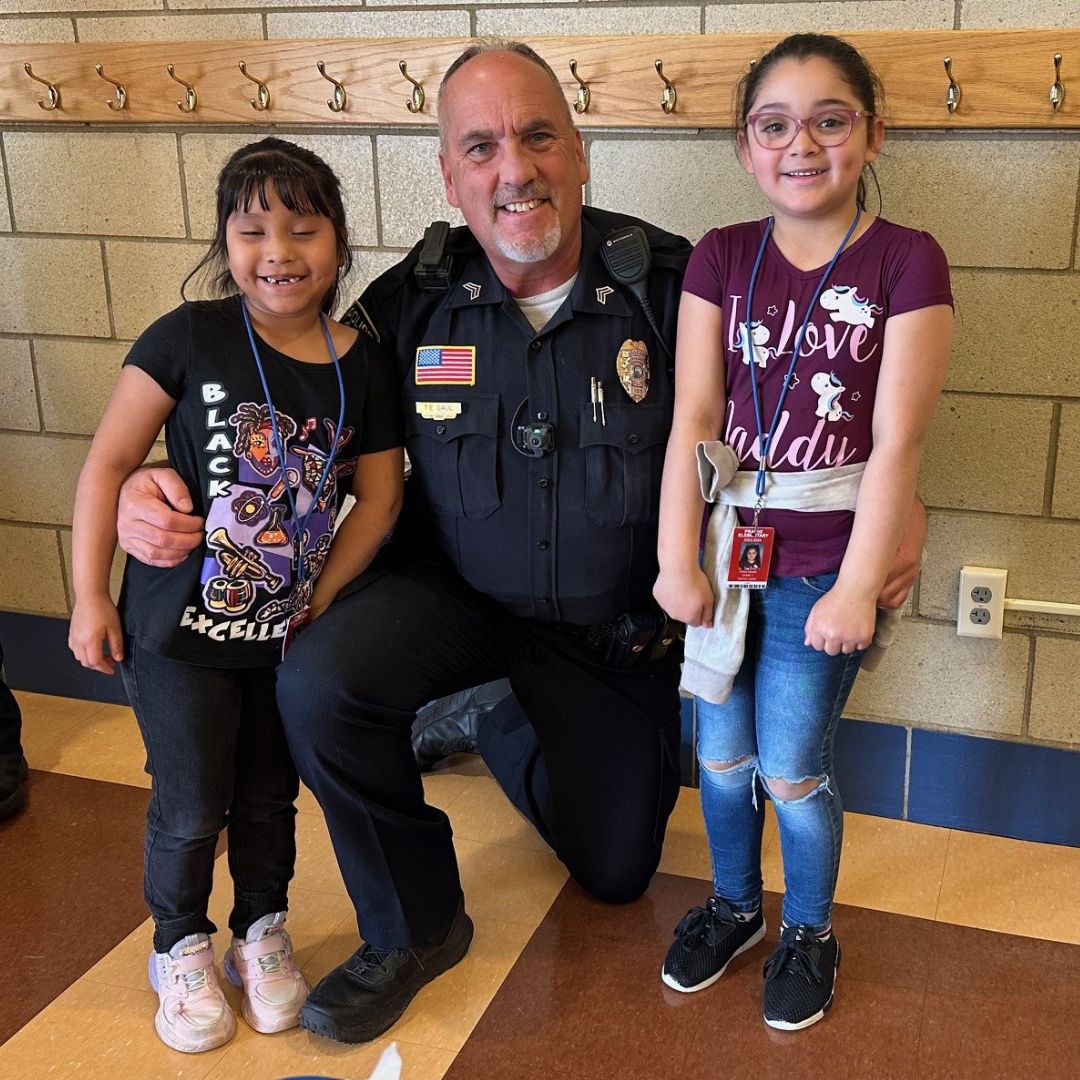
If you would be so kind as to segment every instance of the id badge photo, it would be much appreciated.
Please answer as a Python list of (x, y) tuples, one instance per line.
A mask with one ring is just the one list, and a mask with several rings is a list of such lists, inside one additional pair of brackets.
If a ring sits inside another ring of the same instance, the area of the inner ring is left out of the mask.
[(767, 584), (775, 531), (771, 526), (736, 526), (733, 530), (733, 536), (726, 583), (728, 588), (753, 589), (764, 589)]

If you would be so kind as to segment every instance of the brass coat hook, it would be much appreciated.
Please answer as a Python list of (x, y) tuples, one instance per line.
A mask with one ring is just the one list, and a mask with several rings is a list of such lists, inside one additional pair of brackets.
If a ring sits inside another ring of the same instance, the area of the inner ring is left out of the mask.
[(318, 70), (322, 77), (332, 83), (334, 87), (332, 99), (328, 100), (327, 104), (330, 110), (335, 113), (339, 113), (343, 111), (347, 104), (347, 94), (343, 85), (327, 73), (323, 61), (319, 60), (316, 65)]
[(44, 111), (52, 111), (61, 107), (61, 97), (59, 89), (56, 85), (48, 80), (33, 74), (31, 62), (24, 62), (24, 69), (31, 79), (47, 87), (47, 100), (39, 97), (38, 104)]
[(258, 89), (257, 93), (257, 97), (251, 100), (252, 107), (257, 111), (264, 111), (270, 108), (270, 92), (266, 84), (248, 73), (245, 61), (242, 60), (238, 62), (239, 70), (244, 77), (257, 85)]
[(176, 102), (178, 108), (185, 113), (191, 113), (196, 110), (198, 103), (197, 92), (193, 86), (175, 75), (173, 64), (167, 64), (166, 69), (169, 77), (181, 85), (185, 88), (185, 98)]
[(576, 59), (570, 59), (569, 66), (572, 75), (578, 84), (578, 88), (573, 108), (579, 114), (587, 113), (591, 98), (591, 93), (588, 84), (579, 77), (577, 69), (577, 63)]
[(670, 114), (675, 110), (677, 102), (677, 91), (675, 87), (663, 72), (661, 59), (655, 60), (655, 68), (658, 74), (665, 86), (661, 101), (661, 109), (666, 114)]
[(944, 66), (949, 82), (949, 86), (946, 96), (946, 105), (947, 109), (950, 114), (955, 113), (960, 103), (962, 94), (961, 86), (955, 81), (952, 71), (952, 57), (944, 57)]
[(407, 65), (406, 61), (402, 60), (398, 63), (399, 70), (408, 82), (412, 84), (411, 98), (406, 100), (406, 105), (409, 112), (414, 114), (418, 113), (423, 109), (425, 101), (425, 92), (422, 85), (410, 76), (407, 71)]
[(98, 75), (105, 81), (111, 84), (115, 89), (115, 93), (114, 98), (107, 99), (105, 103), (112, 110), (118, 112), (124, 109), (127, 103), (127, 92), (125, 87), (119, 82), (105, 75), (102, 64), (96, 64), (95, 69)]
[(1063, 104), (1065, 97), (1065, 87), (1062, 83), (1060, 77), (1060, 71), (1062, 58), (1062, 54), (1056, 53), (1054, 56), (1055, 79), (1049, 93), (1049, 99), (1053, 109), (1056, 113)]

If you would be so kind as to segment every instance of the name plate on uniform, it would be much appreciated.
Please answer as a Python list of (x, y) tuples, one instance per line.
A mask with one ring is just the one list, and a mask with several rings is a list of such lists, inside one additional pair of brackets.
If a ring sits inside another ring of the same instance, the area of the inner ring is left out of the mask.
[(416, 402), (416, 412), (424, 418), (431, 420), (447, 420), (454, 419), (462, 413), (462, 404), (458, 402)]

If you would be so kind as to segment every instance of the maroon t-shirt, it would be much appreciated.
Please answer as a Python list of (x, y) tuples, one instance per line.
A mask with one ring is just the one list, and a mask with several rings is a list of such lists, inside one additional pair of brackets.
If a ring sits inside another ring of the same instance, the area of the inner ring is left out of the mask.
[[(943, 251), (930, 235), (878, 219), (840, 256), (813, 311), (769, 455), (769, 468), (778, 471), (806, 471), (867, 461), (872, 448), (872, 419), (886, 323), (890, 316), (934, 305), (952, 304), (948, 267)], [(791, 360), (795, 339), (825, 266), (802, 272), (788, 262), (770, 237), (756, 283), (749, 346), (744, 344), (748, 282), (766, 224), (764, 220), (709, 231), (693, 251), (683, 289), (718, 306), (723, 310), (727, 404), (722, 439), (735, 450), (745, 470), (757, 469), (760, 457), (749, 364), (755, 362), (765, 430), (769, 428)], [(772, 572), (781, 576), (813, 575), (839, 569), (855, 515), (850, 512), (765, 511), (761, 514), (761, 523), (776, 528)], [(751, 510), (738, 510), (744, 525), (753, 517)]]

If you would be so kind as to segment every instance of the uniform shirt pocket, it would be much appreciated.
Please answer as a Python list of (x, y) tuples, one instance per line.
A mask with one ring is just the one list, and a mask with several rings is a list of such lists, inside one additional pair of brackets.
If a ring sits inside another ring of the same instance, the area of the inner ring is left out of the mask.
[(584, 449), (586, 470), (585, 508), (590, 518), (599, 525), (609, 527), (642, 524), (656, 520), (664, 453), (671, 422), (671, 410), (667, 406), (615, 402), (605, 404), (602, 419), (599, 411), (594, 423), (592, 403), (582, 404), (580, 412), (580, 447)]
[[(487, 518), (501, 505), (497, 468), (497, 456), (499, 421), (499, 396), (495, 394), (458, 393), (453, 401), (461, 406), (458, 415), (452, 418), (429, 419), (413, 409), (406, 417), (406, 438), (408, 453), (413, 466), (412, 482), (419, 482), (431, 504), (440, 512), (463, 518)], [(425, 397), (423, 401), (443, 403), (440, 399)]]

